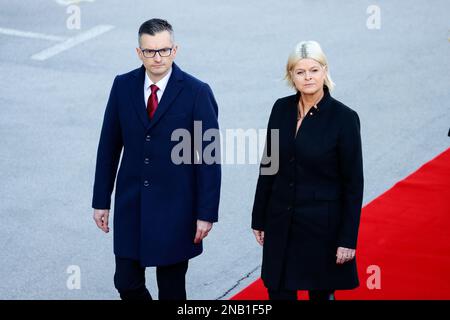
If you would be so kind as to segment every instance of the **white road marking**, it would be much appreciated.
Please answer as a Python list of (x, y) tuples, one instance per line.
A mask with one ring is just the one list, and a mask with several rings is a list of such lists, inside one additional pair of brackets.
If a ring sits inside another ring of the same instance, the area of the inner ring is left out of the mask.
[(30, 38), (47, 40), (54, 41), (62, 41), (67, 39), (68, 38), (64, 37), (50, 35), (38, 33), (23, 31), (12, 29), (4, 28), (0, 28), (0, 33), (2, 34), (14, 36)]
[(66, 39), (64, 42), (55, 45), (37, 53), (31, 56), (31, 59), (41, 61), (46, 60), (54, 56), (75, 46), (81, 43), (89, 40), (109, 31), (114, 28), (114, 26), (108, 25), (99, 25), (89, 30), (71, 38)]
[(56, 3), (61, 5), (65, 6), (73, 4), (79, 4), (81, 2), (93, 2), (96, 0), (55, 0)]

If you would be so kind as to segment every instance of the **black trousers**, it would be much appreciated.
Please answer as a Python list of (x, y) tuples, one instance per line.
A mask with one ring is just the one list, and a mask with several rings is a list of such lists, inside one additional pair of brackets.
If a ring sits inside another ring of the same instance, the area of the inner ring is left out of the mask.
[[(269, 295), (269, 300), (297, 300), (297, 291), (293, 290), (278, 290), (268, 289)], [(310, 301), (318, 301), (335, 300), (334, 295), (334, 290), (308, 290)]]
[[(152, 300), (152, 296), (147, 289), (145, 283), (145, 267), (141, 266), (139, 261), (123, 258), (116, 257), (116, 266), (114, 278), (115, 287), (118, 291), (122, 300)], [(156, 274), (158, 289), (158, 300), (186, 300), (185, 277), (188, 267), (188, 260), (172, 265), (156, 267)]]

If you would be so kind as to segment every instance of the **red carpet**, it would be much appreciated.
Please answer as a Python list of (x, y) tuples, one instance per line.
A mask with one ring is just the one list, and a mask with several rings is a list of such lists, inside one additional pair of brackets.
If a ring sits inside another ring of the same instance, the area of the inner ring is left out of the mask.
[[(363, 208), (357, 250), (358, 269), (360, 280), (360, 288), (349, 291), (337, 291), (336, 298), (342, 300), (352, 299), (357, 300), (390, 299), (450, 299), (450, 148), (395, 185), (389, 190), (371, 202)], [(230, 299), (237, 300), (267, 300), (267, 291), (259, 279)], [(380, 267), (380, 289), (369, 289), (366, 284), (368, 279), (373, 279), (367, 269), (371, 264)], [(299, 290), (299, 299), (306, 299), (307, 293)]]

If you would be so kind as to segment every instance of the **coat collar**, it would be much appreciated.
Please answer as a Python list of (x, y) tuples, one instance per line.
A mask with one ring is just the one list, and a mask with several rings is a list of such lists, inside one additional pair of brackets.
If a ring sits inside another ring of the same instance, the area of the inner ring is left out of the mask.
[[(316, 112), (320, 112), (320, 110), (324, 109), (328, 109), (328, 107), (332, 99), (330, 94), (329, 91), (328, 87), (324, 85), (323, 87), (324, 91), (324, 95), (321, 100), (317, 103), (317, 107)], [(295, 96), (295, 102), (296, 108), (300, 98), (301, 94), (298, 90)]]
[(149, 129), (155, 125), (169, 108), (176, 97), (183, 87), (182, 81), (184, 77), (183, 72), (174, 62), (172, 68), (172, 73), (169, 79), (167, 86), (161, 99), (152, 120), (150, 120), (146, 111), (146, 107), (144, 99), (143, 100), (145, 75), (146, 70), (144, 65), (132, 72), (134, 79), (132, 86), (132, 90), (131, 94), (134, 108), (145, 127)]
[[(288, 116), (291, 130), (291, 138), (295, 140), (299, 134), (296, 134), (297, 121), (298, 109), (298, 104), (301, 94), (297, 91), (296, 95), (292, 95), (292, 102), (287, 115)], [(331, 102), (332, 98), (329, 92), (329, 89), (324, 85), (324, 95), (321, 100), (317, 104), (317, 108), (310, 108), (311, 115), (307, 115), (310, 116), (316, 117), (319, 116), (322, 112), (326, 112), (330, 107)], [(302, 125), (306, 125), (303, 122)]]

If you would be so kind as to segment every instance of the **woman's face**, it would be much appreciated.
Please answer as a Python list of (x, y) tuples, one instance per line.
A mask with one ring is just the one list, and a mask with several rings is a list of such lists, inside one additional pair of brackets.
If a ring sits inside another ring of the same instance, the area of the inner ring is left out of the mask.
[(296, 88), (303, 94), (314, 94), (323, 88), (324, 83), (326, 75), (326, 67), (322, 66), (320, 63), (312, 59), (306, 58), (298, 61), (297, 63), (291, 71), (291, 76)]

